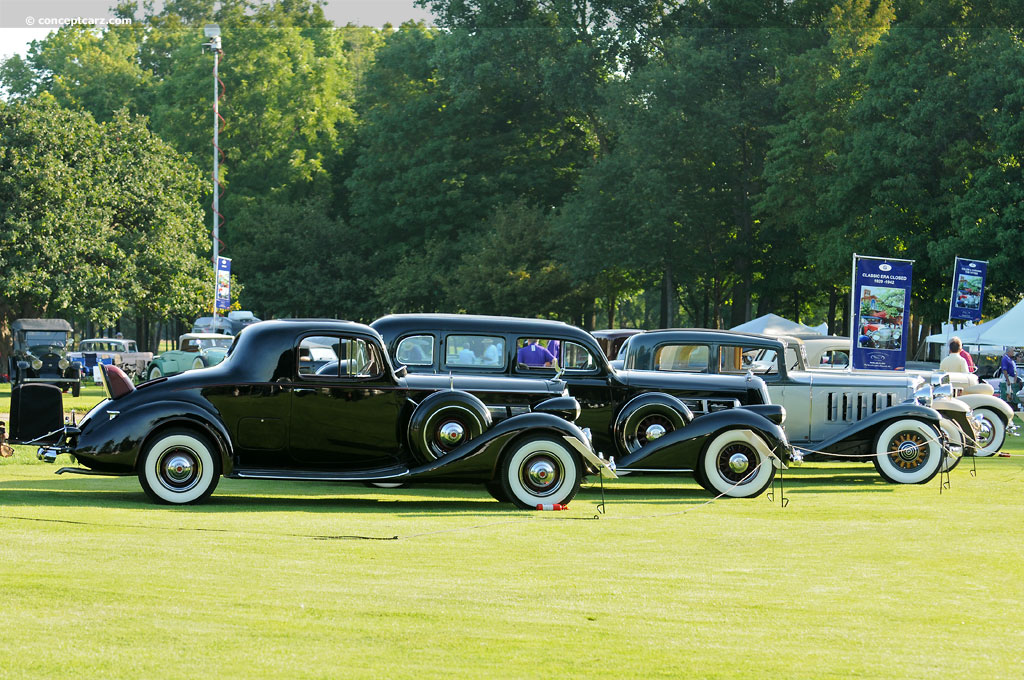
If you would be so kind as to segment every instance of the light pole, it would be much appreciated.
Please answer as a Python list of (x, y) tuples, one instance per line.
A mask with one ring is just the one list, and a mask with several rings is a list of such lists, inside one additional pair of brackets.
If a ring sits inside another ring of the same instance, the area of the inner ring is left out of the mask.
[(210, 40), (202, 46), (214, 53), (213, 74), (214, 89), (213, 108), (213, 163), (212, 186), (213, 192), (212, 213), (212, 260), (214, 275), (213, 302), (212, 308), (213, 326), (212, 331), (217, 333), (217, 297), (219, 242), (219, 229), (221, 218), (219, 210), (219, 196), (220, 192), (219, 173), (219, 165), (221, 152), (219, 146), (219, 125), (221, 118), (219, 111), (220, 83), (218, 70), (221, 57), (223, 53), (219, 25), (215, 24), (207, 24), (204, 28), (204, 36)]

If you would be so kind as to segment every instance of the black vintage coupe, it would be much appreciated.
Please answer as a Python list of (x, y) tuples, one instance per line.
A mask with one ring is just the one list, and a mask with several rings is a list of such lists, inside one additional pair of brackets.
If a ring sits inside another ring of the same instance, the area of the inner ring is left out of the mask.
[[(497, 375), (472, 382), (493, 401), (488, 405), (444, 376), (408, 375), (404, 367), (394, 369), (376, 331), (361, 324), (328, 320), (280, 320), (252, 324), (237, 337), (224, 362), (212, 368), (156, 379), (135, 387), (116, 366), (103, 367), (109, 398), (97, 405), (77, 426), (67, 426), (41, 438), (40, 458), (52, 462), (58, 453), (71, 453), (85, 468), (63, 468), (66, 472), (137, 475), (145, 493), (158, 502), (180, 504), (201, 501), (213, 492), (220, 476), (254, 479), (339, 481), (390, 484), (430, 482), (482, 482), (495, 497), (525, 508), (566, 503), (577, 493), (582, 475), (598, 473), (615, 476), (593, 451), (587, 434), (573, 423), (580, 409), (559, 380), (537, 379), (525, 382)], [(511, 399), (506, 393), (514, 394), (515, 414), (504, 410), (500, 423), (491, 415)], [(12, 422), (15, 431), (28, 432), (32, 428)]]
[(596, 451), (615, 457), (618, 474), (633, 472), (692, 472), (700, 484), (713, 493), (739, 497), (759, 496), (792, 452), (781, 426), (786, 414), (781, 407), (770, 404), (764, 381), (754, 376), (689, 375), (685, 376), (614, 370), (594, 337), (575, 326), (555, 321), (509, 317), (462, 315), (400, 314), (380, 318), (370, 325), (381, 333), (394, 360), (413, 374), (443, 374), (455, 379), (482, 376), (523, 380), (560, 377), (583, 408), (577, 423), (591, 431)]

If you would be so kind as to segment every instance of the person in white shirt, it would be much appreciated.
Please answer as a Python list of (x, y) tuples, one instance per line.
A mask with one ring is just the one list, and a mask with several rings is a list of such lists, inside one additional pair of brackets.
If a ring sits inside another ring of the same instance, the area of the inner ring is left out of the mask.
[(962, 347), (961, 340), (955, 336), (950, 339), (949, 346), (949, 354), (940, 362), (939, 371), (967, 373), (969, 370), (967, 362), (960, 354)]

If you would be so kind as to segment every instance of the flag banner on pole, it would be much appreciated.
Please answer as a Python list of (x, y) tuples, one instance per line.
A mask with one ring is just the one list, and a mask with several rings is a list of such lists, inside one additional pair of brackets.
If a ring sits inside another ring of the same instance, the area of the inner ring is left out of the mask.
[(218, 257), (217, 262), (216, 308), (219, 310), (225, 310), (229, 309), (231, 304), (230, 295), (230, 282), (231, 258), (226, 258)]
[(906, 363), (906, 341), (909, 336), (909, 311), (912, 277), (912, 261), (855, 256), (854, 271), (854, 298), (853, 312), (855, 316), (852, 364), (854, 369), (904, 370)]
[(955, 261), (953, 284), (950, 306), (949, 319), (968, 320), (979, 322), (981, 318), (985, 281), (987, 274), (987, 261), (970, 260), (957, 257)]

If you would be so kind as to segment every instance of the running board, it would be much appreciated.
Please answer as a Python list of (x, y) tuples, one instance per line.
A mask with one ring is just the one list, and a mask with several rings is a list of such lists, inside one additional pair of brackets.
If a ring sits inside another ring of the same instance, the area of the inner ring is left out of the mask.
[(67, 473), (95, 476), (133, 476), (137, 473), (131, 471), (123, 472), (112, 472), (98, 471), (84, 468), (70, 467), (63, 467), (55, 471), (55, 474), (59, 475)]
[(408, 477), (408, 468), (391, 468), (380, 470), (342, 473), (330, 471), (262, 469), (237, 469), (227, 477), (235, 479), (257, 479), (272, 480), (350, 482), (401, 480)]

